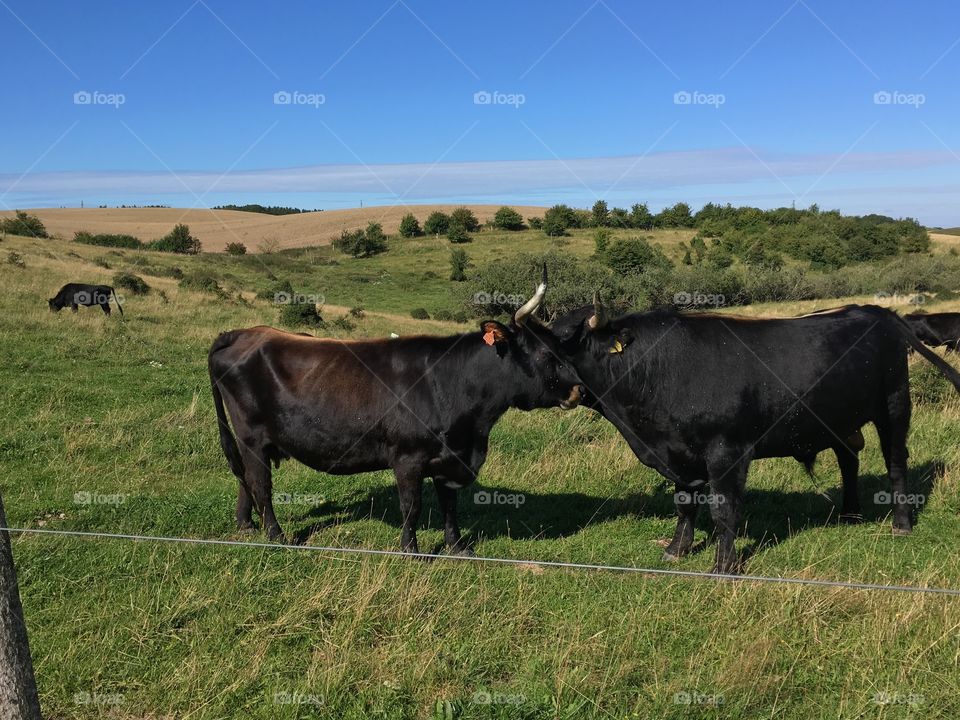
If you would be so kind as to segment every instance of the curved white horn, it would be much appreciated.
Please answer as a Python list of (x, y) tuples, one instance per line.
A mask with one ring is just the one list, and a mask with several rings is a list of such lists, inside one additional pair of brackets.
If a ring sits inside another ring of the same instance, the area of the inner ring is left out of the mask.
[(594, 297), (594, 315), (589, 318), (588, 325), (591, 329), (595, 330), (606, 326), (608, 319), (606, 311), (602, 303), (599, 292), (595, 292)]
[(546, 264), (543, 265), (542, 278), (532, 298), (517, 310), (514, 316), (514, 323), (517, 325), (523, 325), (529, 316), (536, 311), (544, 299), (547, 287), (547, 271)]

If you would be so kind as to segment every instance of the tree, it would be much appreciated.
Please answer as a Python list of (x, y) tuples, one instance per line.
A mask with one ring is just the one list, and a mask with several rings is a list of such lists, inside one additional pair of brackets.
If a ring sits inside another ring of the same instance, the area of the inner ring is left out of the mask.
[(464, 226), (452, 221), (447, 232), (447, 238), (452, 243), (467, 243), (472, 241), (471, 237)]
[(457, 224), (461, 225), (466, 232), (475, 232), (479, 231), (481, 227), (479, 222), (474, 214), (469, 208), (461, 206), (455, 209), (450, 216), (450, 225)]
[(694, 221), (689, 204), (682, 202), (678, 202), (673, 206), (665, 208), (653, 219), (656, 226), (665, 228), (674, 227), (694, 227)]
[(493, 219), (493, 223), (494, 227), (505, 230), (515, 231), (524, 230), (524, 225), (523, 218), (520, 213), (510, 207), (504, 206), (497, 211)]
[(333, 246), (340, 251), (355, 257), (368, 257), (386, 251), (387, 247), (387, 239), (382, 229), (382, 225), (371, 221), (365, 230), (342, 231), (340, 237), (333, 241)]
[(450, 225), (450, 216), (440, 211), (435, 211), (429, 215), (424, 224), (423, 228), (425, 233), (438, 236), (447, 232)]
[(569, 207), (563, 204), (558, 204), (548, 209), (545, 213), (543, 220), (542, 227), (545, 234), (552, 237), (561, 236), (565, 234), (567, 229), (579, 225), (575, 212)]
[(40, 219), (23, 211), (17, 210), (14, 218), (3, 218), (0, 222), (0, 230), (5, 233), (16, 235), (28, 236), (38, 238), (47, 238), (49, 236), (45, 227)]
[(466, 251), (460, 248), (452, 248), (450, 259), (451, 270), (450, 281), (461, 282), (467, 280), (466, 270), (469, 265), (469, 259)]
[(201, 250), (201, 244), (199, 240), (191, 235), (189, 228), (186, 224), (178, 224), (167, 235), (159, 239), (149, 243), (148, 247), (151, 249), (182, 254), (198, 254)]
[(412, 213), (406, 213), (400, 221), (399, 229), (399, 233), (402, 237), (409, 238), (420, 236), (422, 231), (418, 221)]
[[(12, 548), (8, 531), (2, 530), (0, 534), (0, 705), (5, 717), (14, 717), (26, 720), (40, 720), (41, 715), (28, 638), (12, 555)], [(0, 497), (0, 527), (8, 527), (3, 503)]]
[(226, 249), (227, 254), (236, 256), (243, 255), (247, 254), (247, 249), (245, 245), (241, 242), (232, 242), (227, 244)]
[(672, 264), (659, 248), (652, 245), (644, 238), (626, 238), (615, 241), (604, 253), (603, 262), (622, 275), (638, 274), (650, 267), (670, 268)]
[(605, 227), (609, 225), (609, 212), (607, 203), (603, 200), (597, 200), (594, 204), (591, 211), (593, 224), (598, 227)]
[(653, 228), (653, 216), (650, 212), (646, 203), (638, 203), (631, 206), (630, 219), (630, 227), (637, 229), (649, 230)]

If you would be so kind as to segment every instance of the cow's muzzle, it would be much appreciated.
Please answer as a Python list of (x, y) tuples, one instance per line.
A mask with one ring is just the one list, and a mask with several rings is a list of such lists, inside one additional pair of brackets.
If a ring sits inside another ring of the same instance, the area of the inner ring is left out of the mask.
[(578, 406), (582, 399), (582, 389), (580, 385), (574, 385), (568, 398), (560, 402), (560, 407), (565, 410), (569, 410)]

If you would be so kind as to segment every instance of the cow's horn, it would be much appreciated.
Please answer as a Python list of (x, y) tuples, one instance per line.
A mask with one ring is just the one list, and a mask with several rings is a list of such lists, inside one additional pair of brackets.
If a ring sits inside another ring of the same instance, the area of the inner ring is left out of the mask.
[(514, 321), (516, 325), (523, 325), (531, 314), (535, 312), (542, 302), (546, 293), (547, 285), (547, 273), (546, 264), (544, 264), (542, 274), (542, 279), (535, 292), (533, 297), (517, 310), (514, 316)]
[(605, 327), (608, 321), (607, 313), (602, 303), (599, 292), (594, 292), (594, 315), (589, 318), (588, 323), (589, 327), (594, 330)]

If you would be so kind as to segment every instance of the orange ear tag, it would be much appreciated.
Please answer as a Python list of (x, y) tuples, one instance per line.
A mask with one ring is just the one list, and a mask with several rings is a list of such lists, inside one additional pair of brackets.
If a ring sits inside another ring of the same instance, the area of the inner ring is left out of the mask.
[(495, 339), (493, 331), (488, 331), (483, 335), (483, 339), (486, 344), (492, 346), (495, 344)]

